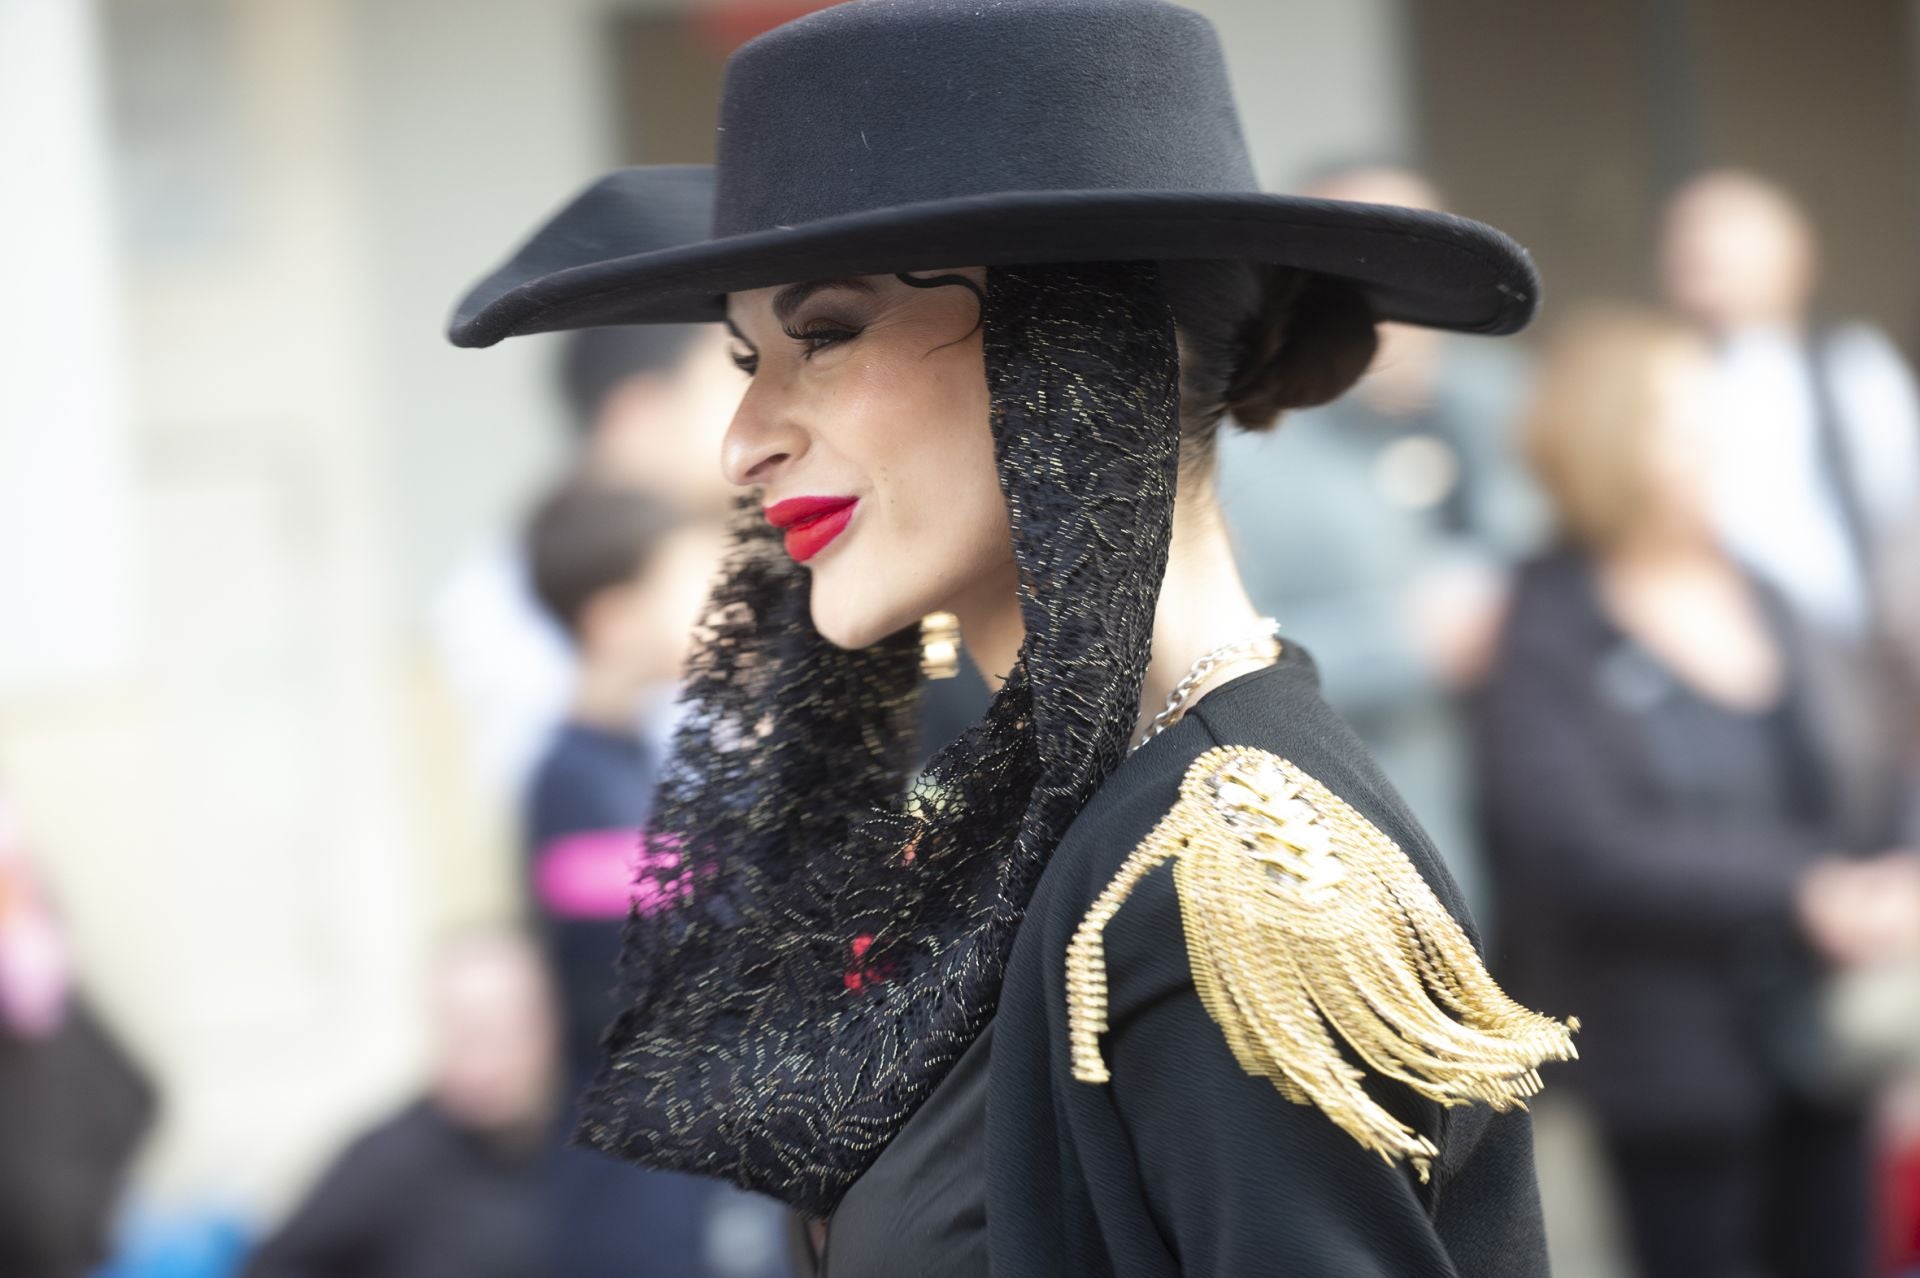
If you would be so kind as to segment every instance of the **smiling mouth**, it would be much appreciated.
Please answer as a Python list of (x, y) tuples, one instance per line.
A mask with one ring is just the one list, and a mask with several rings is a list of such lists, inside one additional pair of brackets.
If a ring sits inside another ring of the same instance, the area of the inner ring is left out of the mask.
[(804, 563), (820, 553), (844, 532), (852, 518), (858, 499), (849, 497), (799, 497), (782, 501), (766, 508), (765, 515), (770, 523), (784, 531), (784, 543), (788, 554), (798, 563)]

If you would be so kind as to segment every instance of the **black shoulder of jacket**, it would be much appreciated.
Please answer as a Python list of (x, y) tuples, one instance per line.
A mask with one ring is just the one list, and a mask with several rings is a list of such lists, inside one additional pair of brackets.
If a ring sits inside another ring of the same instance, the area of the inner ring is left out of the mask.
[(1447, 1160), (1440, 1111), (1477, 1101), (1512, 1109), (1539, 1088), (1538, 1065), (1571, 1055), (1570, 1027), (1529, 1012), (1508, 999), (1485, 971), (1464, 901), (1429, 840), (1350, 728), (1321, 699), (1311, 658), (1291, 646), (1275, 666), (1214, 691), (1179, 725), (1147, 744), (1114, 774), (1065, 837), (1047, 874), (1054, 890), (1039, 895), (1051, 934), (1072, 922), (1064, 975), (1072, 1073), (1081, 1084), (1108, 1081), (1099, 1038), (1135, 1013), (1191, 986), (1246, 1073), (1266, 1077), (1287, 1100), (1319, 1110), (1361, 1145), (1392, 1162), (1407, 1162), (1425, 1179)]

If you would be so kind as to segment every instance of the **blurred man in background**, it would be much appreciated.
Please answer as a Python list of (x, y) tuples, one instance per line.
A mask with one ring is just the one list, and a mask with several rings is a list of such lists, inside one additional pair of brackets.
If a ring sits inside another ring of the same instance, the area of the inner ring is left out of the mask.
[[(535, 594), (568, 636), (577, 657), (573, 696), (529, 787), (525, 823), (529, 893), (559, 975), (565, 1024), (567, 1097), (578, 1097), (600, 1063), (599, 1039), (614, 1017), (623, 926), (630, 907), (648, 908), (645, 827), (668, 744), (671, 705), (721, 547), (720, 525), (710, 511), (693, 517), (642, 491), (584, 474), (564, 484), (539, 507), (528, 527), (528, 557)], [(558, 1149), (550, 1180), (553, 1273), (579, 1278), (776, 1278), (784, 1269), (783, 1214), (772, 1202), (741, 1193), (717, 1181), (643, 1170), (586, 1147)], [(559, 1138), (572, 1130), (568, 1113)]]
[(572, 701), (534, 773), (522, 819), (529, 893), (553, 957), (563, 997), (568, 1088), (575, 1092), (588, 1082), (598, 1062), (598, 1038), (615, 1014), (615, 969), (655, 787), (667, 744), (661, 733), (714, 557), (714, 534), (646, 494), (582, 479), (564, 485), (543, 503), (528, 526), (529, 555), (536, 593), (579, 656)]
[[(1512, 562), (1536, 547), (1542, 521), (1539, 502), (1511, 451), (1512, 425), (1524, 387), (1524, 370), (1508, 349), (1430, 330), (1381, 325), (1379, 355), (1356, 389), (1331, 405), (1291, 415), (1283, 430), (1269, 434), (1223, 434), (1219, 489), (1253, 601), (1322, 661), (1327, 698), (1353, 724), (1448, 856), (1469, 894), (1477, 887), (1476, 842), (1466, 798), (1472, 787), (1457, 696), (1476, 682), (1491, 650)], [(1337, 169), (1306, 187), (1306, 195), (1431, 209), (1440, 207), (1439, 195), (1423, 177), (1398, 167), (1369, 165)]]
[(536, 946), (510, 931), (463, 938), (440, 955), (431, 998), (436, 1050), (429, 1094), (355, 1141), (248, 1265), (245, 1278), (547, 1278), (543, 1170), (556, 1090), (556, 1016), (551, 986)]
[(1920, 515), (1920, 394), (1903, 359), (1882, 332), (1862, 323), (1821, 324), (1812, 313), (1819, 276), (1818, 244), (1805, 212), (1784, 190), (1752, 174), (1720, 170), (1695, 179), (1680, 190), (1667, 208), (1661, 279), (1671, 304), (1710, 334), (1717, 346), (1716, 429), (1722, 439), (1714, 492), (1716, 525), (1731, 551), (1784, 592), (1801, 615), (1831, 634), (1858, 641), (1870, 635), (1899, 583), (1885, 578), (1886, 555)]
[(1785, 597), (1789, 608), (1823, 640), (1808, 676), (1819, 713), (1832, 725), (1840, 796), (1861, 824), (1892, 823), (1916, 842), (1916, 814), (1873, 810), (1886, 794), (1876, 782), (1888, 758), (1911, 758), (1920, 729), (1920, 701), (1914, 696), (1920, 644), (1913, 612), (1920, 580), (1920, 392), (1906, 363), (1884, 334), (1862, 322), (1826, 323), (1814, 315), (1820, 259), (1815, 231), (1803, 209), (1785, 190), (1753, 174), (1729, 170), (1706, 173), (1680, 189), (1668, 206), (1661, 262), (1663, 284), (1672, 305), (1706, 332), (1714, 346), (1712, 510), (1715, 530), (1730, 553)]
[[(744, 386), (719, 325), (615, 327), (570, 333), (560, 351), (558, 381), (572, 429), (567, 468), (611, 484), (665, 496), (693, 515), (724, 510), (731, 494), (718, 467), (719, 443)], [(564, 713), (573, 680), (573, 655), (566, 637), (534, 599), (523, 550), (518, 538), (500, 538), (472, 552), (454, 571), (433, 602), (433, 628), (440, 664), (459, 701), (473, 744), (478, 772), (493, 790), (517, 806), (551, 731)]]
[[(1827, 725), (1835, 750), (1831, 779), (1850, 822), (1889, 823), (1906, 846), (1920, 845), (1920, 814), (1913, 811), (1911, 784), (1905, 811), (1886, 812), (1878, 780), (1904, 760), (1912, 776), (1920, 729), (1920, 400), (1911, 371), (1889, 340), (1870, 325), (1824, 319), (1816, 313), (1821, 253), (1811, 220), (1789, 192), (1751, 173), (1723, 169), (1696, 177), (1674, 196), (1667, 209), (1661, 259), (1662, 283), (1670, 303), (1714, 342), (1716, 368), (1712, 421), (1718, 444), (1711, 476), (1714, 530), (1731, 553), (1776, 590), (1820, 641), (1808, 666), (1809, 710)], [(1873, 866), (1829, 866), (1809, 887), (1836, 945), (1871, 933), (1874, 921), (1912, 912), (1913, 888), (1875, 876)], [(1911, 1077), (1903, 1084), (1908, 1103), (1884, 1110), (1883, 1136), (1892, 1155), (1920, 1167), (1919, 1090)], [(1913, 1200), (1888, 1192), (1882, 1198), (1914, 1231)], [(1861, 989), (1876, 981), (1869, 956), (1855, 955)]]
[(726, 511), (734, 492), (718, 465), (719, 444), (744, 389), (744, 379), (730, 358), (725, 332), (719, 325), (638, 325), (583, 330), (568, 334), (560, 365), (561, 390), (577, 433), (579, 467), (594, 477), (671, 498), (692, 516), (713, 516)]

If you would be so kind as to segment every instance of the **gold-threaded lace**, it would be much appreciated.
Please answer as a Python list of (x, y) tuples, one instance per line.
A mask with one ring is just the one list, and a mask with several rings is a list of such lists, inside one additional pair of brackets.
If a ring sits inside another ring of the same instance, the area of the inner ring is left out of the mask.
[(643, 880), (623, 943), (620, 1012), (604, 1039), (607, 1056), (584, 1102), (580, 1136), (593, 1147), (653, 1167), (721, 1177), (824, 1219), (994, 1017), (1015, 936), (1056, 845), (1122, 760), (1137, 720), (1157, 598), (1166, 569), (1180, 447), (1178, 345), (1158, 267), (1145, 262), (990, 269), (979, 327), (997, 468), (1006, 500), (1026, 636), (1016, 665), (982, 718), (915, 773), (923, 646), (914, 626), (864, 650), (835, 649), (811, 623), (809, 572), (794, 562), (750, 498), (701, 625), (675, 740), (647, 837)]

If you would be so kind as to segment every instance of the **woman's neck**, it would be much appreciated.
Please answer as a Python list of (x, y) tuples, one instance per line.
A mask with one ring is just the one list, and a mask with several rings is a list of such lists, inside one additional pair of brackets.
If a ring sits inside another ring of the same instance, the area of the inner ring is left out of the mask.
[[(1155, 614), (1152, 654), (1142, 690), (1142, 724), (1159, 712), (1198, 659), (1219, 646), (1254, 637), (1261, 624), (1260, 614), (1245, 591), (1223, 513), (1208, 482), (1193, 483), (1191, 496), (1177, 503), (1169, 561)], [(1189, 705), (1220, 685), (1269, 663), (1265, 658), (1225, 663), (1191, 691)]]
[(1661, 511), (1655, 510), (1640, 518), (1631, 532), (1603, 550), (1600, 557), (1614, 572), (1636, 575), (1654, 575), (1705, 568), (1718, 570), (1729, 566), (1724, 552), (1703, 516), (1691, 511)]
[(577, 676), (569, 708), (569, 717), (572, 722), (617, 734), (632, 735), (636, 732), (644, 687), (628, 670), (586, 662)]
[(1598, 581), (1599, 603), (1605, 615), (1620, 631), (1636, 640), (1694, 692), (1743, 712), (1756, 713), (1775, 705), (1784, 691), (1785, 664), (1763, 611), (1738, 567), (1722, 552), (1705, 540), (1678, 540), (1617, 546), (1600, 559)]
[[(1176, 504), (1169, 557), (1155, 614), (1151, 659), (1142, 688), (1142, 723), (1158, 712), (1198, 658), (1218, 646), (1252, 636), (1259, 624), (1259, 614), (1244, 590), (1221, 509), (1205, 485), (1195, 485), (1198, 491)], [(1013, 576), (995, 580), (954, 605), (966, 652), (990, 687), (997, 689), (1014, 666), (1025, 633)], [(1193, 692), (1195, 700), (1216, 685), (1256, 668), (1259, 662), (1239, 662), (1224, 666)]]

